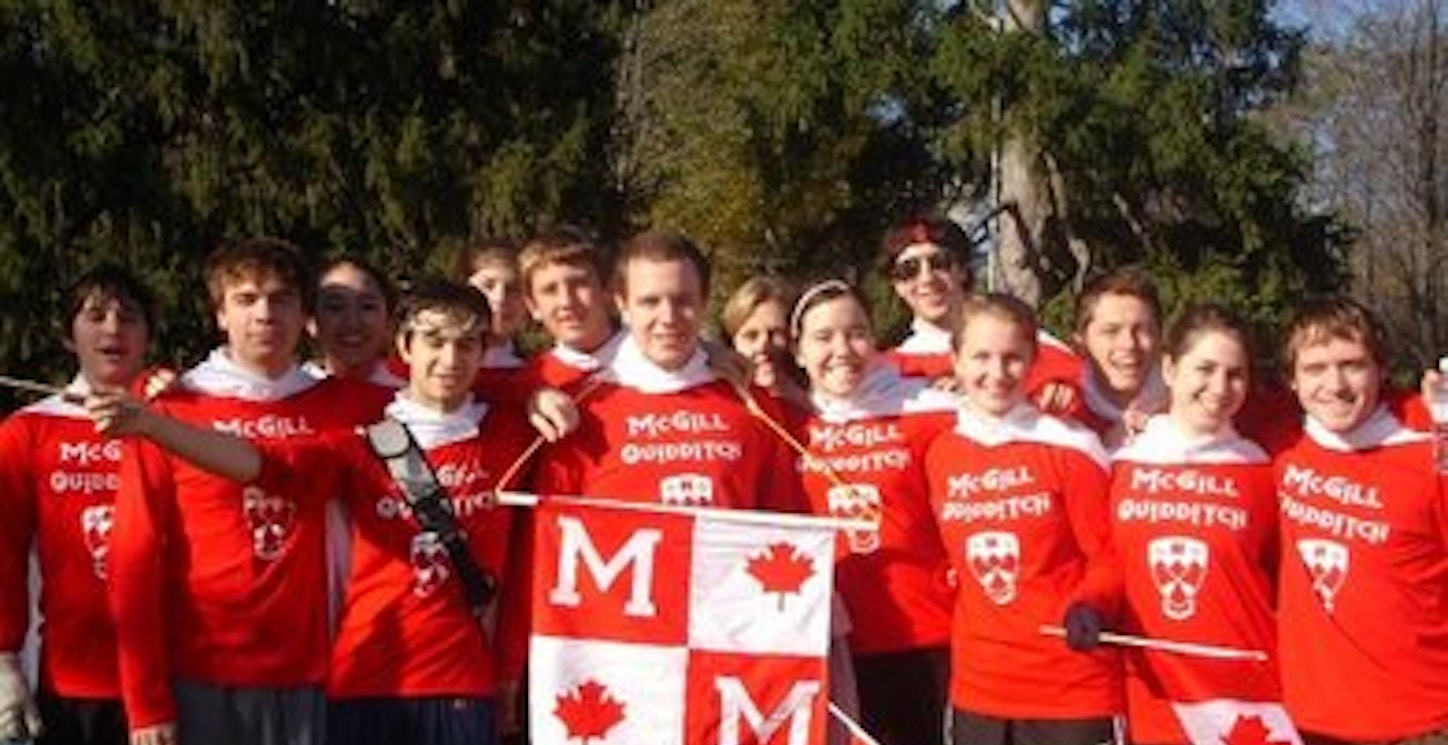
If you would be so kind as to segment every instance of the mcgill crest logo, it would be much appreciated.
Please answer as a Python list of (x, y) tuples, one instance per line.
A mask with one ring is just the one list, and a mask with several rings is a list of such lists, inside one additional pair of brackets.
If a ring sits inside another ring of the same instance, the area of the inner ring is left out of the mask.
[(248, 486), (243, 491), (243, 506), (244, 514), (252, 535), (254, 556), (265, 561), (275, 560), (282, 555), (294, 528), (297, 508), (295, 502), (283, 496), (270, 494), (256, 486)]
[(1350, 564), (1350, 552), (1348, 547), (1338, 542), (1324, 539), (1300, 539), (1297, 543), (1298, 553), (1311, 578), (1313, 590), (1327, 613), (1331, 615), (1334, 611), (1336, 597), (1342, 588), (1348, 573)]
[(103, 581), (107, 577), (107, 562), (114, 511), (113, 505), (93, 505), (83, 509), (80, 518), (84, 543), (91, 557), (95, 576)]
[(1004, 531), (987, 531), (968, 536), (966, 543), (966, 558), (971, 571), (990, 600), (998, 605), (1007, 605), (1016, 599), (1020, 566), (1020, 542), (1015, 534)]
[(1147, 547), (1150, 572), (1161, 598), (1163, 616), (1173, 620), (1185, 620), (1195, 615), (1197, 609), (1196, 600), (1206, 577), (1210, 559), (1209, 546), (1203, 541), (1195, 538), (1182, 536), (1165, 536), (1151, 541)]

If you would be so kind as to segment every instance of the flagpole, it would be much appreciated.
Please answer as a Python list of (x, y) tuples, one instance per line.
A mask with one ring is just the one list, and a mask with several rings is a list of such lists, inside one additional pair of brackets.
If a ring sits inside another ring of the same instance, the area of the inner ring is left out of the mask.
[[(814, 455), (796, 438), (765, 411), (747, 387), (730, 379), (730, 384), (745, 404), (750, 414), (764, 423), (780, 440), (784, 442), (800, 456), (808, 467), (819, 472), (835, 487), (842, 488), (858, 498), (859, 495), (855, 485), (846, 482), (825, 460)], [(869, 525), (862, 530), (878, 530), (878, 523), (871, 521), (864, 521)], [(851, 530), (861, 530), (859, 527)]]
[(829, 713), (847, 729), (852, 737), (867, 745), (881, 745), (881, 743), (832, 701), (827, 702)]
[[(1161, 651), (1182, 655), (1228, 660), (1267, 662), (1268, 656), (1264, 651), (1216, 645), (1160, 639), (1104, 631), (1099, 634), (1100, 641), (1110, 644)], [(1041, 634), (1065, 639), (1067, 632), (1063, 627), (1052, 625), (1041, 625), (1039, 629)]]
[(59, 387), (5, 375), (0, 375), (0, 386), (9, 387), (15, 389), (44, 394), (61, 396), (69, 401), (80, 401), (80, 397)]
[[(509, 485), (518, 474), (522, 468), (547, 442), (545, 437), (540, 434), (533, 441), (505, 470), (496, 483), (496, 488), (501, 496), (503, 490)], [(595, 373), (573, 398), (575, 406), (580, 403), (596, 390), (603, 381), (602, 377)], [(536, 506), (536, 501), (531, 505), (510, 505), (513, 506)]]
[(496, 493), (497, 504), (511, 507), (534, 508), (545, 502), (591, 506), (632, 511), (708, 517), (718, 521), (765, 526), (801, 526), (853, 531), (873, 531), (878, 529), (874, 523), (865, 519), (803, 514), (755, 511), (628, 501), (623, 498), (593, 495), (541, 495), (523, 491), (501, 490)]

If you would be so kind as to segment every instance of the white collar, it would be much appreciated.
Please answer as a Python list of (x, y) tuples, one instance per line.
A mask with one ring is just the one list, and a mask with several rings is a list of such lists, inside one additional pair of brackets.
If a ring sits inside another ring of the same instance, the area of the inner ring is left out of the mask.
[(613, 334), (602, 344), (592, 352), (586, 352), (559, 342), (555, 344), (551, 352), (561, 363), (569, 367), (587, 372), (593, 372), (609, 364), (616, 354), (624, 334), (620, 331)]
[(22, 409), (29, 413), (68, 418), (89, 419), (88, 411), (81, 405), (66, 399), (71, 395), (83, 399), (89, 396), (94, 389), (90, 382), (83, 374), (77, 373), (76, 377), (64, 388), (66, 396), (58, 395), (50, 395)]
[(835, 423), (892, 416), (909, 413), (954, 411), (959, 406), (954, 396), (935, 389), (924, 379), (902, 376), (897, 368), (878, 358), (871, 361), (863, 379), (857, 388), (846, 397), (836, 397), (816, 390), (810, 394), (810, 399), (820, 418), (825, 421)]
[(1387, 446), (1399, 445), (1430, 440), (1431, 436), (1407, 428), (1381, 403), (1366, 420), (1347, 433), (1337, 433), (1329, 430), (1317, 420), (1309, 415), (1305, 417), (1304, 430), (1308, 437), (1325, 449), (1341, 452), (1352, 452)]
[(959, 435), (989, 447), (1015, 442), (1035, 442), (1075, 450), (1087, 456), (1104, 469), (1108, 467), (1109, 459), (1099, 440), (1093, 432), (1081, 426), (1044, 414), (1028, 403), (1019, 403), (999, 418), (982, 413), (964, 400), (959, 407), (955, 431)]
[(489, 406), (484, 402), (475, 400), (470, 393), (464, 404), (454, 411), (444, 412), (423, 405), (411, 399), (405, 391), (397, 391), (393, 401), (383, 410), (386, 416), (406, 426), (422, 449), (430, 450), (452, 443), (478, 437), (479, 424), (489, 411)]
[[(1085, 404), (1089, 410), (1104, 420), (1113, 423), (1120, 423), (1124, 417), (1126, 409), (1118, 405), (1106, 394), (1104, 385), (1097, 376), (1091, 364), (1087, 362), (1084, 367), (1083, 394)], [(1127, 406), (1128, 409), (1142, 403), (1141, 412), (1150, 414), (1165, 400), (1168, 392), (1160, 373), (1160, 365), (1154, 365), (1147, 377), (1142, 388)]]
[(913, 318), (910, 325), (911, 333), (896, 347), (896, 352), (907, 355), (948, 354), (952, 351), (951, 346), (951, 332), (947, 329), (919, 318)]
[(612, 382), (650, 394), (661, 394), (674, 393), (713, 382), (717, 378), (708, 365), (707, 355), (700, 346), (683, 366), (676, 370), (665, 370), (646, 357), (632, 336), (625, 336), (607, 367), (607, 376)]
[(213, 350), (204, 361), (183, 375), (182, 382), (186, 387), (210, 396), (257, 402), (268, 402), (286, 399), (315, 385), (317, 381), (295, 364), (274, 380), (235, 364), (222, 346)]
[(482, 369), (513, 369), (520, 368), (526, 365), (526, 361), (518, 354), (516, 346), (512, 340), (508, 339), (501, 344), (491, 345), (486, 348), (481, 363)]
[(1143, 431), (1115, 453), (1115, 460), (1157, 464), (1257, 464), (1269, 462), (1270, 458), (1260, 446), (1240, 436), (1230, 425), (1211, 435), (1190, 435), (1181, 431), (1168, 415), (1157, 415), (1149, 418)]

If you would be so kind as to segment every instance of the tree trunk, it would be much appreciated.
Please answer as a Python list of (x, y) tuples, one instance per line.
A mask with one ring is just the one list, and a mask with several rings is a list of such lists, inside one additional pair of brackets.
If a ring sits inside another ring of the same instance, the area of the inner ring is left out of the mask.
[[(992, 287), (1010, 293), (1035, 306), (1042, 300), (1043, 290), (1039, 267), (1040, 250), (1051, 208), (1047, 173), (1035, 133), (1007, 109), (1001, 113), (1007, 123), (1007, 130), (1000, 154), (1000, 201), (1008, 209), (1003, 213), (998, 233), (997, 258), (991, 283)], [(1043, 0), (1007, 0), (1002, 9), (1001, 30), (1005, 33), (1042, 33), (1044, 29), (1046, 4)]]

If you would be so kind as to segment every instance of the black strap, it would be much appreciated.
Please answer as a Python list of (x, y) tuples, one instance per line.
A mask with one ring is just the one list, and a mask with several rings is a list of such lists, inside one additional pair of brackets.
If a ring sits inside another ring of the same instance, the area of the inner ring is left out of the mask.
[(482, 620), (497, 593), (497, 580), (490, 572), (479, 566), (468, 549), (467, 539), (456, 518), (448, 491), (438, 480), (424, 453), (405, 425), (389, 417), (364, 428), (369, 445), (400, 487), (422, 530), (432, 532), (445, 549), (462, 585), (471, 612), (476, 619)]

